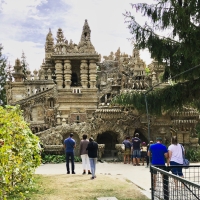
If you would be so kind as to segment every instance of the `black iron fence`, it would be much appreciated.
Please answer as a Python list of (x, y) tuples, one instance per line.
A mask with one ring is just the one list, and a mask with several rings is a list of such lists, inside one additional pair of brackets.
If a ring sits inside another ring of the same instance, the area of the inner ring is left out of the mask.
[(190, 165), (188, 169), (182, 169), (183, 175), (183, 177), (182, 177), (172, 174), (171, 170), (175, 167), (179, 168), (183, 166), (173, 166), (168, 167), (158, 166), (152, 166), (150, 167), (151, 177), (151, 196), (153, 200), (200, 200), (200, 166), (198, 165)]

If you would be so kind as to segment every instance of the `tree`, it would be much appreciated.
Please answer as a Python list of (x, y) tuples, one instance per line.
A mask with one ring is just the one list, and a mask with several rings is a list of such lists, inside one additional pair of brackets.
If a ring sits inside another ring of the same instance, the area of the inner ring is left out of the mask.
[[(133, 9), (137, 12), (141, 12), (143, 17), (147, 17), (152, 23), (145, 22), (145, 25), (140, 25), (135, 19), (134, 14), (127, 12), (124, 15), (134, 43), (137, 49), (148, 49), (152, 57), (160, 63), (165, 63), (165, 70), (163, 75), (163, 79), (166, 80), (172, 77), (175, 84), (162, 89), (153, 89), (147, 95), (150, 113), (161, 114), (161, 111), (165, 111), (180, 108), (184, 105), (194, 106), (200, 110), (200, 104), (199, 100), (200, 94), (200, 36), (200, 0), (157, 0), (157, 3), (149, 5), (144, 3), (135, 4), (131, 4)], [(114, 102), (121, 104), (134, 106), (141, 111), (145, 111), (145, 106), (144, 95), (141, 93), (132, 93), (130, 94), (124, 94), (115, 98)], [(166, 31), (169, 34), (166, 36)], [(136, 100), (141, 102), (136, 102)]]
[(40, 147), (38, 146), (39, 138), (33, 134), (28, 125), (24, 120), (22, 112), (18, 106), (5, 106), (4, 108), (0, 105), (0, 140), (5, 142), (0, 145), (0, 199), (6, 199), (6, 196), (15, 195), (21, 195), (20, 199), (24, 199), (24, 193), (28, 192), (33, 185), (33, 177), (35, 170), (40, 164), (41, 159), (40, 154)]
[(6, 83), (7, 76), (6, 69), (6, 64), (7, 60), (6, 59), (2, 54), (3, 47), (1, 43), (0, 45), (0, 105), (6, 105), (6, 91), (4, 87)]

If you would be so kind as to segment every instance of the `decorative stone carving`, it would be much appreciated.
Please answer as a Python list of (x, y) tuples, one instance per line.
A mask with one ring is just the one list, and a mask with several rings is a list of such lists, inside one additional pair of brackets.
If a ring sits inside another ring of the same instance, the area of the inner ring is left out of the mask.
[(64, 63), (65, 63), (64, 66), (64, 70), (65, 84), (65, 88), (68, 89), (70, 88), (71, 82), (71, 73), (72, 75), (71, 66), (71, 61), (69, 60), (65, 60)]
[(81, 67), (80, 65), (81, 72), (80, 70), (81, 76), (81, 84), (83, 88), (87, 88), (88, 86), (88, 65), (86, 60), (81, 60)]
[(56, 60), (55, 63), (56, 63), (55, 67), (56, 71), (55, 72), (56, 76), (57, 84), (58, 89), (62, 89), (63, 87), (63, 71), (62, 73), (63, 68), (62, 61), (60, 60)]
[(98, 159), (101, 160), (102, 156), (104, 153), (105, 148), (105, 144), (98, 144)]
[(118, 159), (118, 160), (122, 161), (123, 159), (123, 154), (125, 150), (124, 145), (125, 144), (115, 144), (115, 148), (118, 152), (117, 151)]

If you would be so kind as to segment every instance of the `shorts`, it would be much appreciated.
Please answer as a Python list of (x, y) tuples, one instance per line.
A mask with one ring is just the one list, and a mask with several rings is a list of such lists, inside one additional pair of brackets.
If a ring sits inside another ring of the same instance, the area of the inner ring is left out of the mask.
[(133, 150), (133, 156), (131, 157), (136, 158), (140, 158), (141, 156), (141, 151), (139, 150)]
[(141, 154), (141, 158), (146, 158), (147, 156), (147, 152), (142, 151)]
[[(182, 169), (182, 167), (171, 167), (172, 174), (180, 176), (183, 176)], [(172, 161), (170, 161), (170, 166), (176, 165), (177, 166), (181, 166), (184, 164), (180, 164), (176, 162)]]
[(131, 154), (131, 149), (130, 148), (126, 148), (124, 152), (124, 156), (130, 156)]

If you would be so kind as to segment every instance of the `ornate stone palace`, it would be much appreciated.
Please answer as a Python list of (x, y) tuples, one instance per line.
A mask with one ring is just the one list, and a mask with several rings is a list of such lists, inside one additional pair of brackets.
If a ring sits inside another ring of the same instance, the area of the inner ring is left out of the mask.
[[(6, 87), (8, 104), (13, 105), (19, 104), (24, 112), (24, 119), (29, 123), (33, 133), (40, 137), (46, 152), (63, 152), (63, 140), (73, 131), (77, 143), (76, 154), (78, 154), (79, 148), (79, 144), (83, 134), (92, 135), (99, 144), (100, 156), (115, 156), (121, 151), (120, 147), (122, 142), (127, 135), (133, 136), (135, 132), (140, 133), (140, 137), (143, 141), (148, 142), (148, 126), (146, 113), (140, 114), (137, 111), (119, 107), (111, 107), (110, 103), (113, 97), (120, 93), (133, 91), (138, 92), (146, 90), (151, 86), (159, 83), (165, 66), (158, 64), (155, 60), (148, 66), (150, 73), (145, 72), (146, 65), (144, 61), (140, 59), (139, 51), (135, 48), (131, 56), (120, 52), (120, 47), (115, 53), (111, 52), (109, 56), (104, 56), (104, 61), (101, 63), (101, 56), (96, 52), (94, 47), (91, 42), (91, 31), (87, 21), (85, 20), (80, 41), (78, 45), (69, 40), (65, 39), (64, 34), (61, 28), (58, 29), (55, 43), (50, 29), (46, 37), (45, 48), (45, 58), (39, 70), (34, 70), (32, 75), (30, 70), (24, 75), (22, 65), (18, 58), (15, 62), (14, 70), (12, 81), (8, 81)], [(159, 136), (162, 137), (165, 144), (169, 144), (172, 135), (177, 135), (179, 142), (187, 145), (198, 146), (198, 139), (196, 133), (195, 127), (199, 120), (199, 113), (195, 110), (188, 108), (184, 108), (182, 112), (174, 111), (173, 113), (164, 115), (161, 117), (151, 116), (150, 133), (150, 139), (155, 141), (155, 137)], [(162, 83), (159, 87), (165, 87), (168, 83)]]

